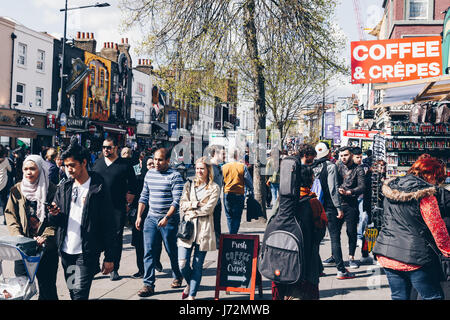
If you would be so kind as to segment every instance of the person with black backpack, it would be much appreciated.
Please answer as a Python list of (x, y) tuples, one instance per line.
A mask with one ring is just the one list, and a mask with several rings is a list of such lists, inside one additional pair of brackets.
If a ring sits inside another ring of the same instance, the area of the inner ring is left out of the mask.
[(319, 300), (319, 279), (322, 269), (320, 263), (319, 249), (320, 243), (325, 235), (327, 220), (324, 208), (315, 193), (311, 192), (311, 187), (313, 183), (313, 174), (312, 169), (306, 166), (302, 166), (300, 174), (300, 188), (299, 209), (296, 215), (296, 219), (300, 224), (303, 235), (303, 240), (304, 274), (301, 280), (293, 284), (285, 284), (274, 282), (272, 286), (273, 300)]

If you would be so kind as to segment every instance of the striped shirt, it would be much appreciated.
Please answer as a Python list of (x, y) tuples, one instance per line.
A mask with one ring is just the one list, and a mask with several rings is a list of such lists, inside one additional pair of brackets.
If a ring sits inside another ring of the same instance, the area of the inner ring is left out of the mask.
[(184, 182), (179, 172), (170, 168), (164, 172), (160, 172), (155, 169), (149, 170), (145, 176), (144, 183), (139, 202), (149, 206), (148, 215), (161, 216), (166, 215), (172, 205), (176, 208), (175, 214), (178, 214), (179, 203), (181, 198), (184, 186)]

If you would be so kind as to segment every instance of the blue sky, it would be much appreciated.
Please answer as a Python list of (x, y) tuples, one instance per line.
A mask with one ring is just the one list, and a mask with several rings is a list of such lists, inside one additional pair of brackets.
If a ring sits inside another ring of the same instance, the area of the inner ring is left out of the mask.
[[(69, 0), (69, 7), (74, 7), (93, 4), (97, 2), (109, 2), (111, 7), (104, 8), (92, 8), (80, 10), (69, 11), (68, 28), (68, 39), (76, 36), (77, 31), (94, 32), (97, 43), (97, 51), (102, 47), (104, 42), (111, 42), (120, 43), (121, 39), (127, 37), (132, 49), (131, 53), (135, 64), (138, 58), (153, 58), (138, 55), (134, 50), (141, 37), (140, 32), (136, 29), (126, 33), (121, 32), (120, 23), (122, 17), (118, 6), (119, 0)], [(18, 0), (14, 1), (0, 1), (0, 15), (11, 18), (31, 29), (38, 31), (45, 31), (59, 38), (63, 36), (64, 18), (64, 13), (59, 11), (65, 4), (65, 0)], [(347, 47), (345, 55), (349, 60), (350, 52), (350, 42), (359, 40), (356, 25), (356, 18), (353, 5), (353, 0), (340, 0), (340, 4), (337, 9), (335, 23), (340, 27), (347, 38)], [(359, 0), (361, 11), (361, 18), (365, 27), (373, 27), (381, 18), (381, 8), (382, 0)], [(349, 79), (344, 79), (348, 84), (340, 85), (334, 89), (333, 97), (349, 95), (353, 89)], [(367, 39), (374, 39), (369, 35)]]

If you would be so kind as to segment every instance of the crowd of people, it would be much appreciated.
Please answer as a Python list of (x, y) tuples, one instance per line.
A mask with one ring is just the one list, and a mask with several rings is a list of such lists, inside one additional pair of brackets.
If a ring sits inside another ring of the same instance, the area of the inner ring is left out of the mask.
[[(450, 258), (449, 213), (449, 191), (439, 186), (445, 181), (446, 175), (445, 164), (427, 154), (421, 155), (405, 176), (386, 179), (386, 162), (382, 160), (373, 161), (371, 150), (366, 150), (364, 160), (362, 150), (358, 147), (343, 147), (333, 152), (322, 142), (314, 147), (307, 144), (301, 145), (298, 152), (302, 164), (312, 169), (315, 180), (312, 190), (319, 199), (326, 214), (328, 230), (331, 242), (331, 255), (316, 266), (318, 272), (323, 271), (324, 266), (337, 267), (337, 280), (354, 279), (356, 274), (348, 270), (359, 268), (361, 264), (372, 264), (374, 259), (385, 271), (390, 286), (392, 299), (407, 300), (419, 296), (423, 299), (444, 299), (444, 294), (440, 283), (441, 277), (438, 253)], [(373, 258), (369, 257), (364, 231), (372, 221), (372, 211), (375, 205), (374, 201), (383, 208), (383, 223), (372, 252)], [(341, 230), (345, 221), (348, 241), (348, 260), (344, 262), (341, 245)], [(372, 192), (372, 176), (375, 172), (380, 177), (379, 192)], [(361, 247), (361, 260), (355, 260), (356, 247)], [(317, 281), (311, 283), (318, 290)]]
[[(4, 220), (11, 235), (23, 236), (35, 239), (43, 254), (37, 274), (40, 300), (57, 300), (56, 277), (59, 261), (62, 265), (71, 300), (88, 300), (93, 278), (100, 272), (109, 276), (111, 281), (120, 280), (119, 270), (122, 252), (124, 227), (128, 224), (132, 229), (132, 243), (136, 251), (136, 264), (138, 271), (131, 277), (142, 278), (143, 288), (136, 293), (143, 298), (155, 293), (156, 271), (162, 271), (161, 256), (163, 244), (169, 258), (173, 277), (172, 288), (180, 288), (184, 279), (187, 283), (181, 298), (195, 299), (201, 281), (204, 260), (207, 252), (216, 250), (221, 234), (220, 224), (222, 212), (221, 195), (223, 191), (223, 206), (230, 233), (238, 234), (244, 206), (245, 192), (253, 192), (252, 180), (248, 168), (241, 160), (238, 149), (230, 151), (230, 161), (225, 163), (225, 148), (216, 146), (210, 149), (208, 157), (202, 157), (195, 162), (195, 178), (186, 182), (178, 171), (170, 166), (171, 150), (162, 148), (152, 153), (142, 152), (134, 162), (132, 149), (126, 147), (120, 150), (117, 142), (112, 136), (103, 140), (102, 155), (94, 161), (90, 152), (73, 139), (68, 147), (59, 154), (54, 148), (47, 148), (39, 155), (25, 155), (18, 167), (11, 158), (7, 160), (7, 150), (0, 145), (0, 186), (2, 193), (1, 203), (4, 208)], [(190, 239), (176, 238), (180, 219), (190, 221), (195, 227)], [(17, 262), (15, 269), (16, 276), (24, 275), (23, 262)], [(13, 177), (13, 168), (23, 174)], [(104, 257), (101, 266), (100, 261), (102, 251)]]
[[(162, 148), (152, 153), (142, 152), (135, 158), (131, 149), (124, 147), (121, 151), (114, 137), (108, 137), (103, 141), (102, 155), (94, 161), (91, 153), (75, 140), (59, 154), (54, 148), (49, 148), (40, 155), (26, 155), (16, 150), (10, 158), (6, 149), (0, 145), (0, 202), (10, 234), (34, 238), (43, 252), (37, 275), (40, 300), (57, 300), (56, 275), (60, 260), (72, 300), (87, 300), (94, 277), (100, 272), (109, 276), (111, 281), (120, 280), (119, 270), (122, 251), (124, 226), (129, 225), (132, 230), (132, 244), (135, 248), (137, 272), (131, 276), (142, 280), (143, 286), (137, 293), (141, 298), (155, 295), (156, 271), (162, 271), (161, 256), (163, 244), (169, 258), (173, 279), (171, 288), (181, 288), (184, 280), (186, 284), (181, 299), (195, 299), (202, 279), (203, 266), (207, 252), (216, 250), (222, 231), (220, 224), (223, 207), (229, 234), (239, 233), (246, 194), (253, 194), (252, 169), (245, 157), (241, 157), (238, 149), (229, 150), (228, 159), (225, 147), (211, 146), (207, 156), (195, 160), (195, 177), (187, 180), (170, 164), (171, 150)], [(333, 153), (325, 143), (314, 146), (302, 144), (297, 154), (303, 166), (300, 200), (310, 203), (310, 227), (312, 231), (307, 271), (308, 277), (293, 291), (274, 285), (273, 299), (297, 298), (319, 299), (318, 283), (325, 266), (336, 267), (338, 280), (355, 278), (355, 274), (349, 271), (376, 259), (385, 270), (391, 289), (393, 299), (408, 299), (414, 290), (424, 299), (443, 299), (433, 253), (427, 244), (431, 241), (444, 256), (450, 256), (450, 238), (444, 220), (448, 214), (448, 194), (439, 186), (445, 177), (445, 165), (425, 154), (413, 166), (405, 177), (385, 180), (386, 162), (373, 160), (370, 150), (365, 151), (365, 158), (360, 148), (343, 147)], [(384, 199), (384, 222), (371, 259), (365, 245), (364, 231), (371, 222), (372, 200), (371, 177), (375, 172), (383, 176), (382, 192)], [(267, 207), (277, 206), (280, 178), (274, 158), (270, 157), (266, 167)], [(330, 257), (322, 261), (318, 251), (327, 227), (331, 241)], [(178, 227), (182, 220), (191, 222), (195, 228), (188, 239), (177, 237)], [(348, 259), (344, 260), (341, 244), (341, 231), (345, 221), (348, 241)], [(15, 269), (17, 276), (24, 272), (23, 264), (16, 263)], [(362, 259), (356, 260), (355, 254), (357, 247), (361, 247)], [(104, 260), (100, 265), (101, 252)]]

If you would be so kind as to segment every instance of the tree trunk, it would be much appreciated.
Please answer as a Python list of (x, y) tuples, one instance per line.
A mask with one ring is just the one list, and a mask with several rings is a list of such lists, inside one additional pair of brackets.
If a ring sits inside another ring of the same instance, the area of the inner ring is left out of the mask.
[(261, 151), (266, 149), (266, 141), (259, 141), (259, 129), (266, 130), (266, 124), (265, 87), (265, 79), (263, 73), (263, 66), (258, 51), (258, 46), (255, 22), (255, 0), (250, 0), (245, 4), (244, 11), (244, 35), (246, 42), (247, 52), (251, 65), (251, 74), (253, 85), (253, 90), (255, 105), (255, 136), (256, 150), (253, 179), (255, 200), (261, 205), (264, 215), (266, 215), (266, 189), (264, 180), (261, 176), (261, 170), (263, 166), (261, 162)]

